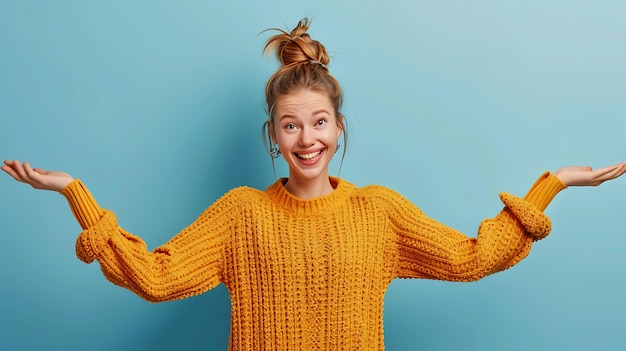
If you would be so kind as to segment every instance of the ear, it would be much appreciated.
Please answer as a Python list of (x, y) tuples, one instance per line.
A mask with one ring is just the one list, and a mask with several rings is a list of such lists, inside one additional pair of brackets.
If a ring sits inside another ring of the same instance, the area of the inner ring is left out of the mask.
[(344, 129), (344, 125), (345, 119), (343, 115), (339, 114), (337, 120), (337, 124), (338, 130), (337, 135), (337, 139), (339, 138)]
[(273, 122), (271, 118), (265, 123), (267, 123), (267, 127), (268, 133), (272, 143), (277, 145), (275, 131)]

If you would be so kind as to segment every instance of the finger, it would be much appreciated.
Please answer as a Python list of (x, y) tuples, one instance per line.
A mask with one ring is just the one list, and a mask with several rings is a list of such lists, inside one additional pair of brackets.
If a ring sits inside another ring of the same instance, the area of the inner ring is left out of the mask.
[(616, 167), (608, 172), (601, 175), (597, 178), (596, 179), (602, 182), (609, 180), (615, 179), (616, 178), (623, 174), (626, 170), (625, 168), (620, 166), (616, 166)]
[(11, 175), (11, 168), (8, 166), (4, 165), (0, 167), (0, 169), (6, 173), (10, 175)]
[(23, 164), (23, 168), (29, 180), (30, 179), (34, 179), (38, 177), (39, 175), (38, 173), (34, 172), (32, 168), (29, 163), (25, 161)]
[(2, 170), (4, 171), (17, 181), (21, 182), (25, 182), (24, 181), (15, 170), (13, 167), (7, 166), (2, 166)]
[(622, 171), (626, 170), (626, 164), (622, 163), (621, 163), (617, 165), (616, 164), (616, 169), (615, 171), (619, 173), (624, 172)]
[(14, 171), (18, 176), (19, 180), (23, 182), (27, 182), (27, 176), (23, 168), (23, 167), (18, 160), (14, 160), (13, 163), (12, 168)]
[(615, 166), (610, 166), (594, 170), (593, 173), (592, 177), (593, 179), (597, 179), (602, 178), (608, 174), (617, 170), (619, 170), (619, 166), (617, 165), (613, 165)]
[(622, 175), (626, 172), (626, 164), (622, 163), (620, 163), (620, 164), (614, 175), (613, 179), (616, 178), (620, 177)]
[(36, 187), (41, 184), (40, 179), (40, 175), (34, 172), (28, 162), (24, 161), (17, 169), (24, 182), (31, 185), (31, 186)]
[(31, 185), (33, 188), (37, 189), (41, 189), (45, 188), (44, 184), (45, 182), (42, 176), (38, 173), (34, 171), (33, 170), (28, 162), (24, 162), (23, 165), (24, 170), (28, 177), (28, 179), (27, 183)]

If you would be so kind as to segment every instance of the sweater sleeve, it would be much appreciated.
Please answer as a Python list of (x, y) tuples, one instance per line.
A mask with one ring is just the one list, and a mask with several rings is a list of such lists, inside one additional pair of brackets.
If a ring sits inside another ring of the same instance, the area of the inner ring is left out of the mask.
[(238, 201), (234, 190), (226, 194), (208, 208), (191, 224), (163, 245), (149, 252), (144, 241), (120, 227), (113, 212), (100, 208), (87, 189), (80, 181), (76, 180), (60, 193), (66, 197), (77, 220), (83, 229), (76, 242), (76, 253), (78, 258), (87, 264), (97, 260), (106, 278), (115, 284), (127, 288), (148, 301), (157, 302), (184, 298), (200, 294), (217, 286), (221, 281), (224, 262), (223, 250), (227, 239), (233, 230), (235, 213)]
[(77, 221), (83, 230), (87, 229), (96, 224), (104, 214), (103, 210), (95, 200), (89, 191), (79, 179), (75, 179), (75, 180), (59, 192), (68, 200), (69, 206)]
[(423, 278), (456, 281), (472, 281), (511, 267), (523, 259), (530, 251), (533, 242), (547, 236), (551, 229), (550, 220), (543, 212), (558, 192), (567, 187), (556, 177), (546, 171), (534, 184), (523, 199), (506, 193), (499, 194), (504, 206), (503, 210), (494, 218), (483, 220), (479, 227), (477, 237), (469, 237), (426, 216), (416, 207), (404, 198), (399, 198), (392, 203), (391, 217), (392, 227), (396, 234), (398, 258), (397, 275), (403, 278)]

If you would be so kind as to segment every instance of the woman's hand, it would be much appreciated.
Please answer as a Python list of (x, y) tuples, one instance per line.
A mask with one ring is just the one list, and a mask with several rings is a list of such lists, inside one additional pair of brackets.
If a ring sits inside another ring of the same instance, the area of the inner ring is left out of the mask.
[(623, 162), (616, 165), (611, 166), (594, 170), (588, 166), (571, 166), (563, 167), (554, 172), (554, 175), (560, 179), (566, 186), (597, 186), (608, 180), (616, 179), (626, 172), (626, 163)]
[(69, 174), (63, 172), (53, 171), (47, 171), (36, 168), (33, 169), (26, 161), (22, 165), (18, 160), (13, 161), (5, 160), (4, 165), (0, 168), (16, 180), (30, 185), (36, 189), (56, 191), (60, 191), (68, 185), (74, 180)]

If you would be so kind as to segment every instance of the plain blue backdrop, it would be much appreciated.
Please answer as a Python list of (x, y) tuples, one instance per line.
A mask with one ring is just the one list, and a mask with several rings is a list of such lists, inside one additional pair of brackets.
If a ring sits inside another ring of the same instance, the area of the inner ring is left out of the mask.
[[(0, 0), (0, 158), (27, 160), (38, 167), (65, 170), (84, 181), (102, 206), (116, 211), (122, 226), (145, 239), (151, 249), (165, 242), (226, 191), (241, 184), (263, 189), (276, 179), (262, 142), (264, 83), (277, 67), (274, 58), (262, 58), (261, 49), (270, 33), (258, 34), (268, 27), (292, 28), (304, 15), (313, 18), (310, 34), (325, 44), (332, 57), (330, 71), (342, 82), (345, 93), (344, 113), (349, 120), (350, 140), (341, 176), (359, 186), (377, 183), (401, 192), (432, 217), (473, 236), (481, 219), (495, 215), (502, 207), (497, 193), (507, 191), (521, 196), (542, 172), (575, 163), (599, 167), (625, 160), (626, 63), (626, 4), (621, 1), (309, 1), (36, 1)], [(624, 204), (626, 182), (622, 179), (596, 188), (572, 188), (561, 192), (546, 211), (553, 221), (553, 234), (535, 246), (529, 258), (510, 270), (474, 283), (452, 283), (418, 280), (394, 281), (386, 294), (384, 324), (388, 350), (621, 350), (626, 308)], [(0, 177), (0, 350), (148, 350), (190, 349), (225, 350), (228, 338), (230, 301), (224, 286), (187, 300), (153, 305), (104, 280), (97, 263), (87, 266), (75, 259), (74, 242), (80, 229), (61, 195), (33, 190), (5, 176)], [(277, 163), (278, 176), (287, 175), (284, 163)], [(330, 170), (337, 175), (338, 162)]]

